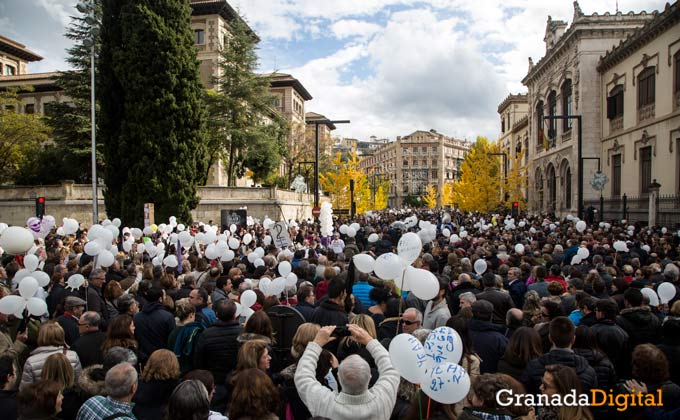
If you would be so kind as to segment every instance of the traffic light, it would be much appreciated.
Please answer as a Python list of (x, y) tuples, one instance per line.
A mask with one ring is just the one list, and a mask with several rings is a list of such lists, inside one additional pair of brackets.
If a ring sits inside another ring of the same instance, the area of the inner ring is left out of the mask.
[(41, 220), (45, 213), (45, 198), (43, 197), (40, 197), (36, 198), (36, 217), (41, 218)]
[(513, 218), (517, 218), (519, 215), (519, 202), (515, 201), (512, 204), (512, 214)]

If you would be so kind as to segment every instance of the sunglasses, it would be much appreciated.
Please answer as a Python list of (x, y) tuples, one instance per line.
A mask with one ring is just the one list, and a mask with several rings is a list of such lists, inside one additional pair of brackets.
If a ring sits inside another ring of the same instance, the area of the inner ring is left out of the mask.
[(406, 325), (411, 326), (411, 325), (419, 323), (419, 321), (415, 321), (403, 320), (402, 318), (401, 323), (402, 323)]

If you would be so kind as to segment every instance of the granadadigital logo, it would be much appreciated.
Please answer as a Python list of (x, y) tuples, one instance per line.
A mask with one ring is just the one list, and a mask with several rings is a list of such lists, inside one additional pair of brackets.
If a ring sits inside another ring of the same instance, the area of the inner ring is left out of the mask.
[(496, 400), (499, 405), (505, 407), (516, 405), (517, 406), (530, 406), (534, 407), (541, 406), (584, 406), (599, 407), (604, 406), (615, 407), (617, 411), (625, 411), (630, 407), (663, 407), (662, 390), (658, 389), (656, 394), (644, 394), (640, 392), (633, 392), (626, 394), (615, 394), (610, 389), (608, 393), (603, 390), (597, 389), (591, 390), (589, 394), (577, 394), (575, 390), (565, 395), (556, 394), (552, 395), (541, 394), (537, 395), (531, 394), (514, 394), (511, 389), (503, 389), (496, 394)]

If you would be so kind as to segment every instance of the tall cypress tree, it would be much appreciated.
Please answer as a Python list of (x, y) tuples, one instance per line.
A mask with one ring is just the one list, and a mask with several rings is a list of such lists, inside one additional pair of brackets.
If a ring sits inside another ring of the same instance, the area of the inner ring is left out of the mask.
[(107, 165), (105, 174), (106, 186), (105, 198), (109, 217), (119, 217), (126, 223), (139, 226), (143, 218), (143, 203), (154, 202), (157, 220), (164, 220), (173, 215), (184, 221), (191, 221), (190, 210), (198, 205), (197, 186), (205, 181), (206, 169), (206, 145), (201, 134), (204, 122), (204, 111), (196, 54), (190, 24), (190, 8), (185, 0), (104, 0), (103, 7), (100, 87), (102, 112), (107, 117), (100, 122)]

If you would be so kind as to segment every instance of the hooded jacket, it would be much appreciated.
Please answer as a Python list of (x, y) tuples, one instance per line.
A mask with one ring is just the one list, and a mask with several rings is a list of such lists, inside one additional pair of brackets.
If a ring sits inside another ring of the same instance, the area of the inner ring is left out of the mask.
[(525, 385), (527, 393), (538, 394), (541, 381), (547, 365), (560, 364), (574, 368), (583, 386), (582, 393), (589, 393), (591, 388), (597, 388), (597, 376), (595, 371), (584, 357), (578, 355), (569, 349), (554, 348), (549, 352), (529, 362), (521, 378), (521, 382)]
[(175, 327), (175, 320), (173, 315), (164, 309), (163, 305), (159, 302), (149, 302), (142, 311), (138, 313), (134, 316), (135, 332), (135, 337), (139, 344), (139, 350), (144, 353), (150, 355), (156, 350), (166, 348), (169, 336)]
[(597, 376), (598, 389), (608, 390), (616, 385), (617, 377), (615, 369), (612, 363), (603, 352), (588, 349), (574, 349), (575, 353), (585, 358), (593, 369), (594, 369)]

